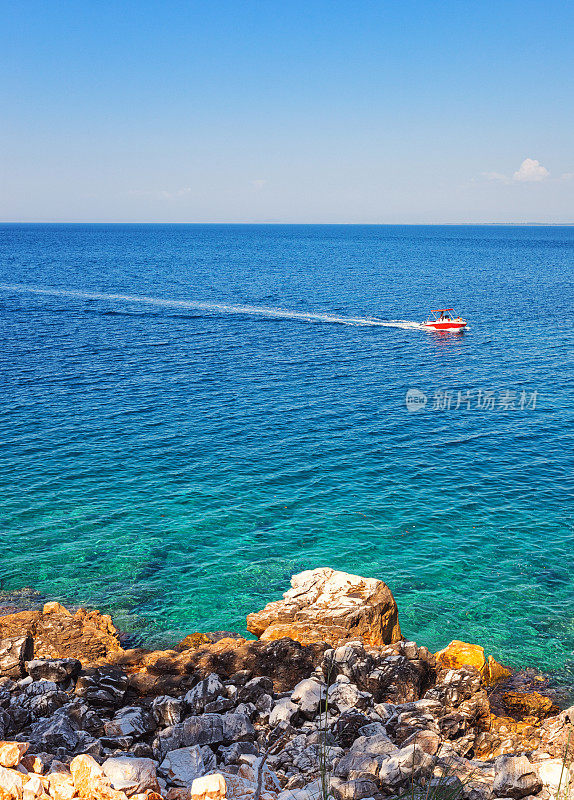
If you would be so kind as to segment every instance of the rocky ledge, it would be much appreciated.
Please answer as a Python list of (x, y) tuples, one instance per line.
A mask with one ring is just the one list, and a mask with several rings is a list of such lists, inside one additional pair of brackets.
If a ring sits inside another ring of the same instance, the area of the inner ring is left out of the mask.
[(456, 641), (437, 654), (402, 637), (395, 600), (385, 583), (324, 568), (295, 575), (283, 599), (248, 617), (247, 628), (260, 638), (254, 641), (231, 635), (191, 634), (172, 650), (124, 649), (111, 619), (96, 611), (71, 613), (57, 603), (0, 617), (0, 749), (0, 800), (195, 800), (231, 798), (235, 800), (358, 800), (422, 796), (466, 800), (537, 797), (548, 800), (571, 778), (563, 764), (574, 708), (560, 712), (549, 697), (517, 686), (512, 674), (476, 645)]

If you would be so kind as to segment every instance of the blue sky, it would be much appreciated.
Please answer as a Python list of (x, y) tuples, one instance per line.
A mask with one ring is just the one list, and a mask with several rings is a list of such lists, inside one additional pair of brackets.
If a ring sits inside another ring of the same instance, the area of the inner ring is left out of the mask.
[(515, 221), (574, 222), (574, 4), (565, 2), (368, 1), (218, 0), (202, 2), (75, 0), (68, 2), (1, 2), (1, 176), (0, 219), (7, 221), (326, 222), (406, 223)]

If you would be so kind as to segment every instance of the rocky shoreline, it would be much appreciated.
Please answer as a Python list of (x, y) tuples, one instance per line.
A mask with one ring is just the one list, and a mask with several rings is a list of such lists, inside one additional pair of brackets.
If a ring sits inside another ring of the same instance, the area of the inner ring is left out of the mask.
[(57, 602), (0, 617), (0, 800), (195, 800), (229, 798), (239, 800), (351, 800), (414, 797), (480, 800), (534, 797), (551, 800), (570, 783), (570, 766), (564, 763), (574, 709), (560, 711), (543, 691), (522, 684), (480, 646), (456, 641), (437, 654), (402, 637), (397, 604), (385, 583), (323, 568), (295, 575), (284, 598), (247, 617), (247, 629), (258, 637), (255, 641), (224, 634), (191, 634), (170, 651), (124, 648), (110, 616), (82, 609), (72, 614)]

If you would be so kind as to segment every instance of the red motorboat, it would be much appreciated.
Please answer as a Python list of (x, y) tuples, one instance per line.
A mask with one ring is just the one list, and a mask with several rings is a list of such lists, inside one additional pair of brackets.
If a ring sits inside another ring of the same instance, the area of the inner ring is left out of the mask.
[(422, 323), (423, 327), (435, 330), (455, 331), (461, 331), (466, 327), (467, 323), (463, 318), (454, 316), (454, 309), (450, 308), (446, 309), (431, 310), (432, 317)]

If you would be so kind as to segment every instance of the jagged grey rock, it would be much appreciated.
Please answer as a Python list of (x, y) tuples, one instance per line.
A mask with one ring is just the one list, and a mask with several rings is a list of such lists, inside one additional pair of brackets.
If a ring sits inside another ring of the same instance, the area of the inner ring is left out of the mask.
[(163, 759), (168, 751), (198, 745), (230, 744), (236, 741), (255, 739), (256, 735), (255, 729), (247, 716), (237, 713), (229, 713), (224, 715), (212, 714), (205, 714), (201, 716), (191, 716), (182, 723), (167, 728), (161, 731), (155, 741), (154, 748), (159, 758)]
[(56, 749), (61, 747), (68, 751), (74, 751), (79, 743), (79, 739), (76, 731), (66, 713), (64, 708), (57, 711), (51, 718), (43, 719), (35, 723), (31, 727), (29, 737), (26, 737), (31, 744), (31, 748), (32, 752), (46, 750), (54, 752)]
[(368, 724), (360, 728), (358, 732), (360, 736), (364, 736), (369, 737), (374, 736), (380, 734), (386, 734), (386, 729), (384, 725), (380, 722), (376, 721)]
[(235, 705), (234, 701), (232, 699), (225, 697), (219, 697), (214, 700), (205, 704), (204, 709), (204, 713), (225, 713), (225, 712), (233, 709)]
[(335, 777), (346, 779), (350, 774), (357, 773), (367, 773), (377, 776), (384, 760), (388, 756), (384, 755), (354, 751), (350, 751), (340, 759), (334, 770)]
[(84, 698), (89, 703), (97, 707), (107, 709), (118, 708), (123, 702), (128, 686), (128, 677), (122, 670), (111, 667), (103, 667), (84, 671), (78, 678), (75, 689), (76, 696)]
[(253, 719), (257, 712), (256, 706), (252, 703), (240, 703), (235, 709), (235, 713), (239, 713), (245, 715), (251, 720)]
[(338, 800), (361, 800), (373, 797), (379, 794), (378, 786), (375, 780), (365, 777), (343, 782), (338, 782), (331, 787), (333, 796)]
[(261, 676), (249, 680), (238, 690), (237, 697), (238, 702), (250, 702), (256, 704), (261, 695), (265, 694), (269, 695), (273, 695), (273, 682), (269, 677)]
[(173, 750), (167, 753), (159, 768), (160, 773), (171, 785), (182, 787), (190, 787), (195, 779), (202, 776), (215, 767), (216, 761), (214, 754), (208, 747), (202, 747), (196, 745)]
[(78, 729), (77, 733), (78, 741), (74, 752), (76, 755), (83, 754), (89, 754), (96, 758), (101, 757), (104, 751), (100, 738), (96, 738), (87, 732)]
[(226, 747), (224, 746), (219, 748), (219, 752), (225, 764), (237, 764), (241, 756), (248, 754), (258, 756), (258, 747), (252, 742), (245, 741), (243, 742), (237, 742)]
[(383, 788), (392, 790), (432, 769), (434, 762), (432, 757), (417, 745), (409, 745), (383, 759), (378, 772), (378, 778)]
[(152, 715), (140, 707), (136, 706), (128, 706), (119, 710), (112, 719), (104, 725), (105, 733), (107, 737), (116, 737), (129, 736), (138, 737), (154, 731), (156, 727), (156, 723)]
[(201, 681), (193, 688), (187, 692), (184, 698), (184, 704), (192, 714), (197, 714), (203, 712), (207, 703), (214, 701), (218, 697), (225, 696), (225, 687), (218, 675), (212, 672), (208, 677)]
[(0, 708), (0, 738), (5, 739), (8, 731), (11, 726), (12, 722), (12, 718), (4, 709)]
[(94, 711), (86, 702), (79, 698), (74, 698), (65, 708), (65, 712), (73, 727), (77, 730), (83, 730), (92, 734), (93, 736), (98, 737), (104, 734), (104, 723), (99, 714)]
[(350, 753), (366, 753), (379, 756), (386, 756), (396, 753), (399, 749), (391, 739), (384, 733), (380, 733), (372, 736), (361, 736), (354, 741), (350, 749)]
[(347, 681), (338, 681), (329, 688), (328, 695), (328, 703), (329, 707), (341, 712), (352, 709), (365, 710), (369, 705), (373, 705), (373, 699), (370, 693), (360, 692), (355, 685)]
[(155, 697), (152, 703), (152, 713), (159, 726), (172, 726), (178, 724), (181, 720), (183, 716), (183, 700), (181, 699), (165, 695)]

